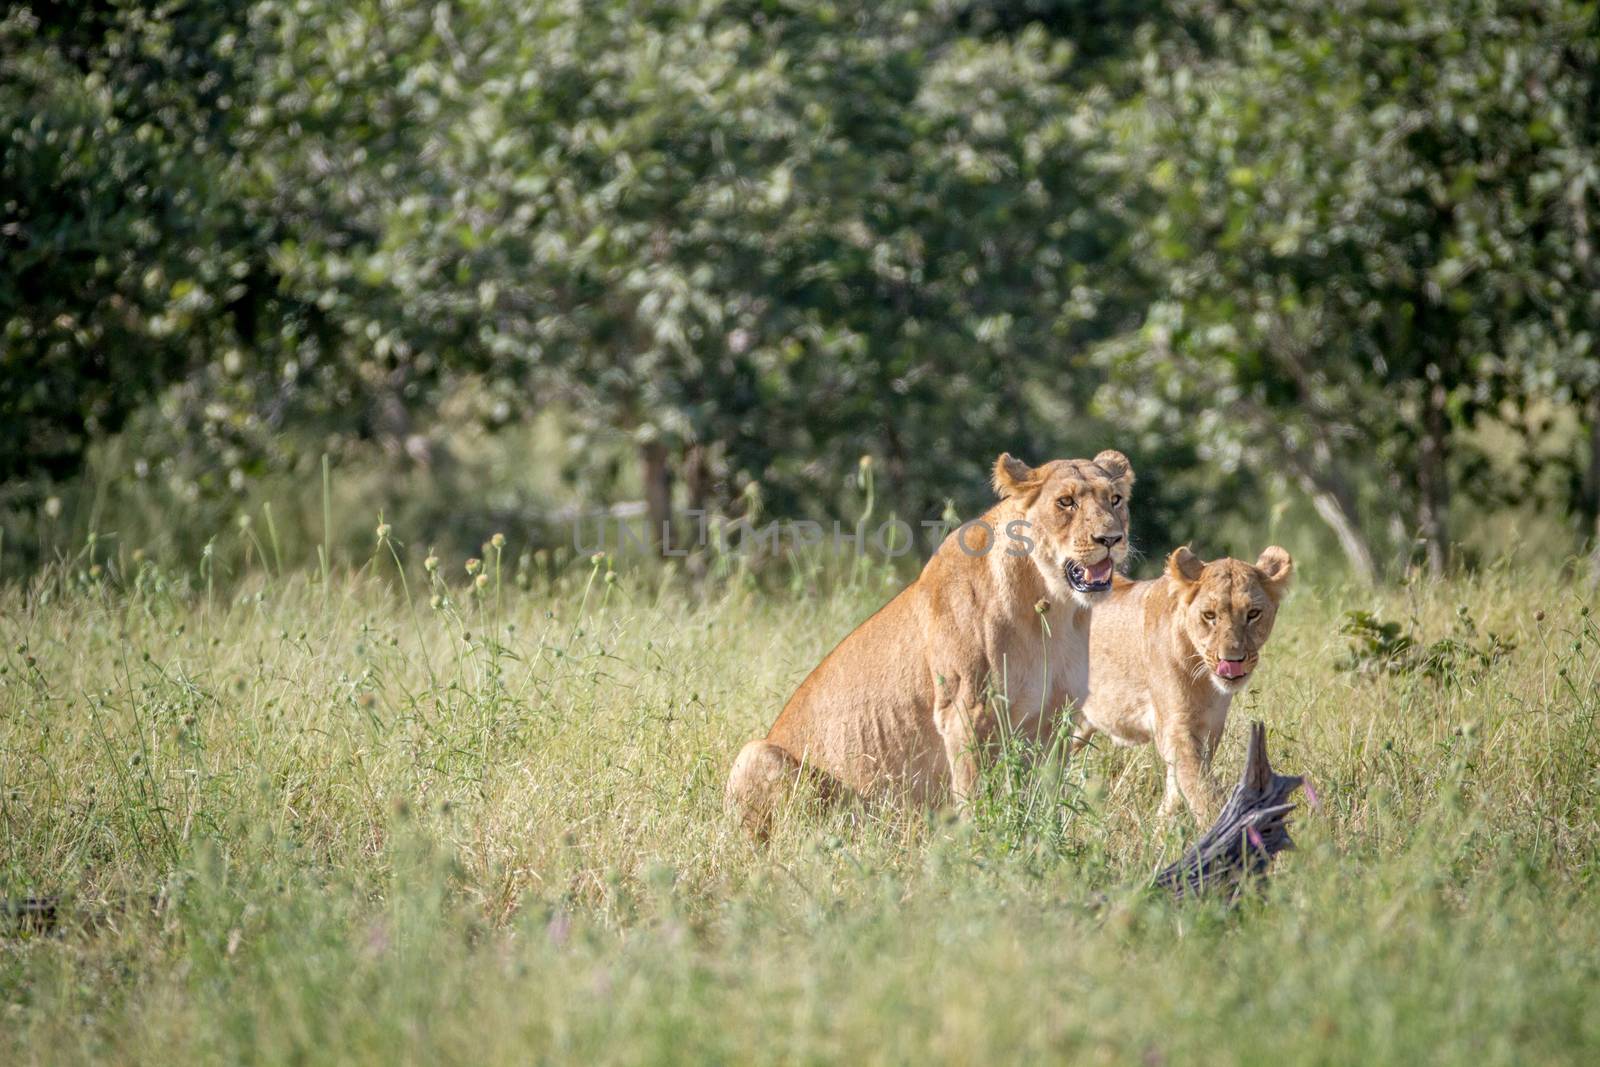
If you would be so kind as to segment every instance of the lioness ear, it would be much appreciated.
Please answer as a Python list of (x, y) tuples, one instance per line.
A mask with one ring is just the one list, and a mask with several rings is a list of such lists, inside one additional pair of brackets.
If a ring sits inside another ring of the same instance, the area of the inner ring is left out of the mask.
[(1129, 488), (1134, 482), (1134, 475), (1129, 461), (1123, 453), (1115, 450), (1104, 450), (1094, 457), (1093, 462), (1104, 471), (1114, 481), (1119, 481)]
[(1168, 558), (1166, 572), (1179, 586), (1187, 586), (1199, 581), (1205, 564), (1186, 546), (1181, 546), (1173, 551)]
[(1287, 589), (1293, 570), (1293, 562), (1288, 552), (1280, 546), (1269, 546), (1260, 555), (1254, 566), (1261, 577), (1265, 591), (1275, 600), (1279, 599)]
[(1003, 453), (997, 458), (992, 477), (992, 484), (997, 496), (1002, 499), (1022, 493), (1033, 487), (1037, 480), (1037, 471), (1023, 461), (1012, 456), (1008, 453)]

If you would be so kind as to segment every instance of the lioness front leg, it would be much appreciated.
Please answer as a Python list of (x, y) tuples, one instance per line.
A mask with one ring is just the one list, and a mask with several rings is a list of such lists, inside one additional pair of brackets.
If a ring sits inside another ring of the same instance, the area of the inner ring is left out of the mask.
[(1166, 789), (1160, 812), (1163, 817), (1170, 817), (1176, 813), (1180, 799), (1185, 801), (1198, 822), (1203, 826), (1209, 823), (1213, 813), (1216, 790), (1210, 774), (1210, 751), (1206, 739), (1201, 732), (1179, 722), (1165, 725), (1158, 734), (1157, 745), (1166, 766)]
[(949, 768), (951, 800), (959, 812), (966, 813), (976, 788), (978, 777), (978, 718), (983, 712), (983, 704), (969, 705), (959, 701), (940, 702), (935, 708), (935, 725), (944, 745)]
[(1093, 736), (1097, 731), (1096, 727), (1091, 723), (1081, 713), (1067, 721), (1071, 739), (1068, 756), (1075, 756), (1091, 744)]

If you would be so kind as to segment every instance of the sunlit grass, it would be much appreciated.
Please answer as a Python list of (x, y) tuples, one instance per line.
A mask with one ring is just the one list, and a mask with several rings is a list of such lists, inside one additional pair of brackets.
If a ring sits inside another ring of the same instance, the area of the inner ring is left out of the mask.
[[(1047, 1056), (1082, 1062), (1592, 1062), (1600, 1048), (1600, 660), (1600, 639), (1583, 590), (1550, 575), (1511, 572), (1376, 595), (1305, 585), (1287, 603), (1255, 688), (1237, 702), (1220, 763), (1236, 772), (1247, 718), (1264, 718), (1275, 764), (1313, 779), (1321, 806), (1296, 817), (1297, 850), (1241, 906), (1167, 904), (1141, 888), (1193, 833), (1155, 819), (1162, 779), (1151, 751), (1093, 751), (1044, 793), (1003, 758), (972, 822), (887, 810), (790, 812), (765, 852), (752, 849), (719, 812), (723, 776), (739, 743), (762, 732), (804, 671), (890, 591), (889, 576), (871, 570), (819, 595), (773, 594), (737, 577), (697, 590), (593, 563), (522, 579), (492, 543), (474, 575), (460, 557), (412, 567), (403, 590), (382, 538), (360, 571), (260, 573), (224, 590), (200, 571), (76, 564), (0, 594), (0, 893), (66, 895), (64, 931), (0, 939), (0, 1063), (69, 1062), (89, 1057), (162, 1062), (1000, 1061)], [(1491, 630), (1517, 647), (1482, 659), (1463, 652), (1440, 671), (1339, 672), (1346, 609), (1372, 610), (1426, 641)]]

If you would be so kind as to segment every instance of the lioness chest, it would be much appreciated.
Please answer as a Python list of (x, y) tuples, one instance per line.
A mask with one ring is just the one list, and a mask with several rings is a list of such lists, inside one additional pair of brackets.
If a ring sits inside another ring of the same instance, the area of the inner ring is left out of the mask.
[(1089, 647), (1086, 612), (1069, 612), (1046, 634), (1041, 626), (1036, 638), (1013, 641), (1005, 652), (996, 656), (997, 677), (993, 684), (994, 694), (1004, 696), (998, 703), (1013, 731), (1040, 738), (1047, 737), (1059, 714), (1081, 704), (1087, 695), (1089, 683)]

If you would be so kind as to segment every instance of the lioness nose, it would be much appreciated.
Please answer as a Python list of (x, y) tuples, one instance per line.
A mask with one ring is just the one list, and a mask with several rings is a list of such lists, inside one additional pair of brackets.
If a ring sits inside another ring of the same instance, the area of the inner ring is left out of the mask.
[(1122, 540), (1122, 535), (1118, 534), (1108, 534), (1104, 535), (1097, 535), (1092, 538), (1094, 541), (1109, 549)]

